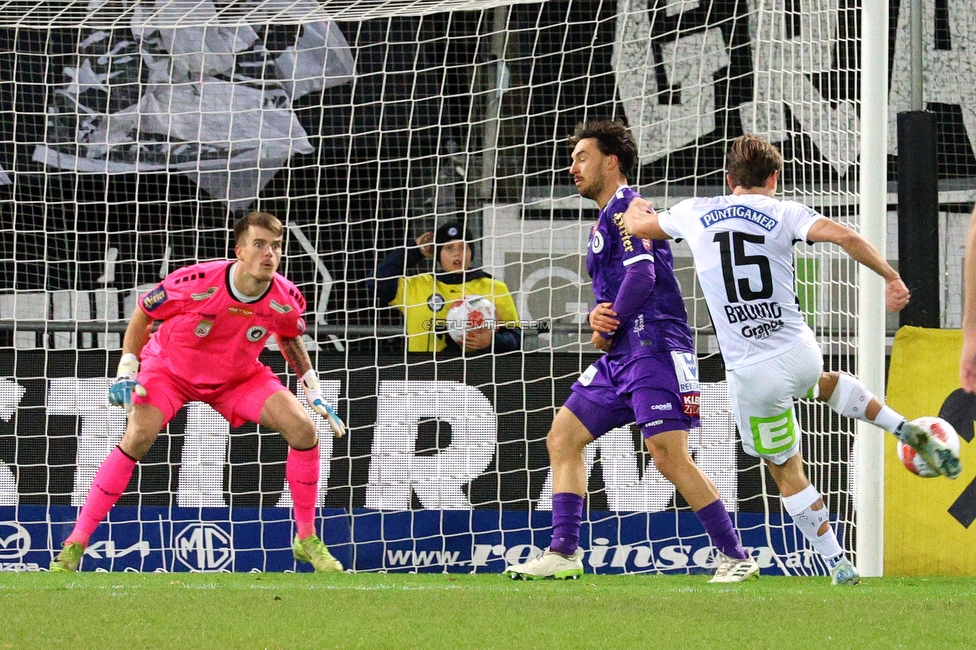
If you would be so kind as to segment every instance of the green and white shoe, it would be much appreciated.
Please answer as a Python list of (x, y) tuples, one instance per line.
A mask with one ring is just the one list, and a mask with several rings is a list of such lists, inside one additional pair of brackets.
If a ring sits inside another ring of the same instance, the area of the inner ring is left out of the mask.
[(504, 572), (514, 579), (532, 580), (537, 579), (577, 579), (583, 575), (584, 571), (582, 562), (583, 552), (579, 547), (572, 555), (566, 555), (552, 551), (547, 548), (539, 555), (524, 563), (507, 567)]
[(845, 557), (836, 565), (831, 570), (831, 585), (856, 585), (860, 578), (859, 573), (855, 566)]
[(910, 421), (904, 421), (895, 433), (901, 442), (915, 450), (925, 461), (928, 466), (943, 475), (951, 479), (955, 479), (961, 474), (962, 466), (958, 455), (941, 440), (929, 434), (926, 430)]
[(64, 544), (62, 549), (51, 563), (49, 569), (52, 572), (77, 572), (84, 553), (84, 547), (79, 543), (73, 542)]
[(318, 536), (313, 534), (301, 540), (296, 536), (293, 543), (293, 555), (296, 560), (312, 564), (315, 572), (343, 572), (343, 566), (329, 551), (324, 543), (320, 540)]

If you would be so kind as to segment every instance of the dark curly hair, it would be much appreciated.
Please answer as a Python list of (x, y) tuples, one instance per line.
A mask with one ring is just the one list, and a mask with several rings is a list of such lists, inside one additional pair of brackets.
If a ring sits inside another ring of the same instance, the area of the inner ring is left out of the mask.
[(598, 148), (603, 155), (615, 155), (618, 159), (621, 172), (628, 181), (638, 162), (639, 158), (637, 146), (626, 125), (621, 120), (590, 120), (579, 123), (570, 139), (570, 146), (575, 147), (581, 140), (591, 138), (596, 140)]

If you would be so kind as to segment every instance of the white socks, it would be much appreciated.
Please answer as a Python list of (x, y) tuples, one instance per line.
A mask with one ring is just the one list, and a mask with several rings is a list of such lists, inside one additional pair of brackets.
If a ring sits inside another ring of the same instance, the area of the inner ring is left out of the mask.
[(798, 493), (781, 499), (784, 507), (793, 519), (794, 523), (818, 554), (825, 558), (831, 568), (843, 557), (843, 550), (831, 526), (822, 536), (817, 533), (823, 524), (829, 522), (829, 513), (825, 504), (818, 510), (812, 510), (812, 505), (822, 498), (815, 486), (811, 485)]

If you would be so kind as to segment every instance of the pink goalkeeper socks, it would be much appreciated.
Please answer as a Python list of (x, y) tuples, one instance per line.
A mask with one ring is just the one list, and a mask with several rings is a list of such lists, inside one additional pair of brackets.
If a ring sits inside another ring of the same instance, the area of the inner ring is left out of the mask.
[(85, 502), (75, 526), (65, 543), (81, 543), (84, 547), (88, 544), (90, 537), (126, 489), (132, 475), (136, 461), (116, 447), (102, 463), (93, 481)]
[(298, 450), (290, 447), (286, 463), (286, 477), (292, 494), (294, 518), (296, 522), (298, 538), (303, 539), (315, 533), (315, 510), (320, 472), (319, 449), (317, 445), (307, 450)]

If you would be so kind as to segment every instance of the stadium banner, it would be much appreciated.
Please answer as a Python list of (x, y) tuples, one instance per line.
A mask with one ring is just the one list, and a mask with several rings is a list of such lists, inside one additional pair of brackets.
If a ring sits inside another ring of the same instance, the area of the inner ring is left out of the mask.
[[(551, 512), (478, 510), (468, 511), (429, 510), (397, 512), (331, 509), (320, 510), (319, 535), (345, 567), (359, 571), (380, 570), (391, 571), (500, 573), (507, 564), (524, 561), (548, 546)], [(119, 505), (96, 531), (86, 552), (83, 565), (85, 571), (233, 571), (311, 571), (310, 566), (296, 563), (290, 550), (294, 531), (289, 509), (141, 507)], [(715, 552), (702, 535), (700, 523), (691, 511), (675, 513), (612, 513), (591, 511), (580, 532), (588, 572), (613, 574), (628, 572), (707, 573), (714, 570)], [(78, 510), (64, 506), (23, 506), (18, 508), (0, 507), (0, 571), (37, 571), (47, 567), (61, 542), (70, 532)], [(737, 517), (745, 547), (753, 554), (765, 575), (822, 574), (822, 568), (814, 553), (791, 545), (792, 536), (768, 536), (763, 514), (749, 513)], [(647, 532), (673, 537), (668, 541), (650, 543)], [(778, 512), (768, 522), (775, 527), (784, 523)]]
[(960, 435), (963, 474), (953, 481), (942, 478), (921, 478), (906, 470), (897, 456), (897, 441), (889, 435), (886, 442), (885, 477), (884, 574), (900, 576), (976, 576), (976, 526), (972, 525), (976, 516), (976, 445), (972, 444), (976, 417), (976, 396), (961, 390), (958, 377), (958, 367), (962, 344), (962, 331), (903, 327), (896, 333), (891, 358), (887, 398), (891, 406), (909, 418), (936, 415), (950, 422)]
[[(318, 355), (325, 398), (336, 404), (351, 431), (344, 439), (321, 436), (320, 535), (346, 567), (358, 570), (501, 571), (507, 563), (527, 558), (549, 543), (552, 485), (545, 440), (553, 416), (576, 377), (595, 356), (535, 353), (432, 361), (430, 355), (407, 359)], [(294, 532), (284, 466), (288, 448), (279, 434), (249, 424), (233, 430), (211, 407), (193, 402), (181, 410), (138, 465), (126, 492), (87, 548), (84, 569), (153, 571), (296, 570), (289, 543)], [(116, 367), (118, 354), (92, 350), (0, 350), (0, 570), (44, 569), (70, 531), (99, 464), (120, 439), (125, 425), (125, 411), (107, 404), (108, 372)], [(648, 571), (674, 572), (707, 571), (715, 556), (693, 512), (650, 462), (637, 431), (621, 427), (587, 448), (589, 487), (582, 540), (590, 570), (601, 572)], [(698, 464), (713, 478), (742, 535), (767, 574), (824, 574), (823, 566), (791, 528), (771, 535), (784, 521), (776, 496), (763, 494), (760, 466), (742, 453), (735, 436), (720, 360), (702, 360), (702, 428), (691, 433), (689, 444)], [(269, 351), (261, 358), (284, 377), (281, 356)]]

